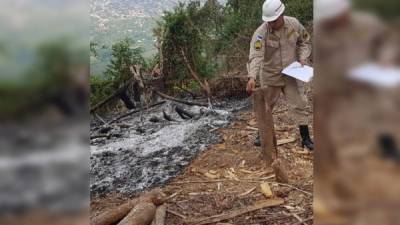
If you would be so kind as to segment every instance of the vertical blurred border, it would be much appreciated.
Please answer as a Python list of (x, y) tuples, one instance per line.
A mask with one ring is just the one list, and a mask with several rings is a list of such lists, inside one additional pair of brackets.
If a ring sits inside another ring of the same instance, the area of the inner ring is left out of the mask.
[(314, 105), (314, 134), (316, 147), (315, 154), (315, 194), (314, 202), (315, 224), (340, 224), (385, 225), (400, 224), (400, 194), (400, 48), (400, 0), (314, 0), (314, 64), (315, 68)]
[(89, 78), (89, 9), (87, 1), (75, 0), (3, 0), (0, 4), (0, 146), (0, 224), (88, 224), (89, 193), (88, 188), (89, 142), (88, 138), (89, 122), (88, 110)]

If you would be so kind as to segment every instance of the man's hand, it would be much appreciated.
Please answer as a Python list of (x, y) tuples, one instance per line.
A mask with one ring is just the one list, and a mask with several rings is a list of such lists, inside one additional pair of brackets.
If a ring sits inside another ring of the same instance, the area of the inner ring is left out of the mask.
[(252, 95), (253, 90), (254, 92), (255, 86), (255, 82), (254, 78), (250, 78), (248, 81), (247, 85), (246, 90), (250, 96), (251, 95)]
[(307, 64), (306, 60), (299, 60), (299, 62), (302, 66), (307, 65)]

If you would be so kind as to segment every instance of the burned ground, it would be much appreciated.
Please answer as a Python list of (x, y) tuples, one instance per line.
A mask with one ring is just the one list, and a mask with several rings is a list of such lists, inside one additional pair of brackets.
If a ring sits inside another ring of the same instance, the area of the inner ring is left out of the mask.
[[(303, 224), (312, 224), (313, 160), (313, 154), (300, 148), (297, 128), (288, 114), (288, 110), (283, 101), (279, 101), (274, 112), (275, 127), (278, 140), (278, 157), (283, 158), (287, 162), (290, 181), (289, 185), (281, 184), (276, 182), (271, 168), (267, 168), (262, 154), (258, 148), (252, 145), (257, 132), (255, 119), (251, 112), (251, 107), (234, 113), (229, 125), (221, 128), (208, 128), (209, 132), (219, 138), (218, 142), (211, 145), (194, 155), (194, 159), (174, 178), (169, 179), (167, 183), (156, 185), (161, 186), (164, 192), (171, 196), (167, 203), (168, 210), (166, 224), (170, 225), (183, 224), (191, 219), (215, 215), (246, 207), (266, 199), (260, 188), (261, 183), (268, 183), (272, 190), (273, 194), (272, 198), (281, 198), (285, 201), (284, 205), (259, 210), (239, 216), (224, 222), (231, 224), (298, 224), (300, 220), (304, 220)], [(112, 192), (103, 197), (93, 198), (91, 204), (91, 218), (104, 211), (109, 210), (134, 196)], [(310, 123), (312, 115), (310, 111)]]

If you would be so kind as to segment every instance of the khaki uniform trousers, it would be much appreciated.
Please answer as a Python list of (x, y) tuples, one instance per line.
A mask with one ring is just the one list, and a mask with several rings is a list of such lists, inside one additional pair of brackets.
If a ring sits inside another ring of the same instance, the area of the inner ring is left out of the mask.
[(306, 108), (307, 104), (305, 98), (303, 97), (303, 93), (301, 93), (301, 88), (298, 84), (296, 79), (289, 77), (285, 75), (284, 79), (285, 79), (285, 86), (278, 86), (262, 85), (261, 89), (263, 93), (266, 104), (267, 103), (266, 107), (268, 107), (272, 113), (274, 107), (276, 103), (279, 99), (282, 92), (288, 104), (290, 109), (290, 113), (292, 117), (295, 121), (297, 125), (307, 125), (308, 123), (307, 112)]

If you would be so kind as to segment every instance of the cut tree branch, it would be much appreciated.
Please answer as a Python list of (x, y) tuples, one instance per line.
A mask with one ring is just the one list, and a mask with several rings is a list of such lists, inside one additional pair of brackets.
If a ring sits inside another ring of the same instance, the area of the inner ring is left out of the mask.
[(98, 109), (104, 105), (118, 96), (124, 91), (126, 90), (128, 86), (132, 83), (133, 80), (129, 80), (126, 84), (121, 87), (120, 88), (105, 99), (92, 107), (90, 107), (90, 113), (93, 113)]
[(161, 97), (169, 100), (184, 104), (192, 106), (197, 105), (197, 106), (201, 106), (208, 107), (208, 104), (204, 103), (196, 102), (191, 102), (179, 99), (173, 97), (160, 92), (156, 90), (154, 90), (155, 93)]
[(208, 98), (209, 97), (211, 96), (211, 90), (207, 81), (208, 80), (204, 80), (204, 82), (202, 82), (198, 75), (194, 70), (190, 64), (190, 63), (186, 56), (185, 52), (182, 47), (181, 49), (181, 53), (184, 60), (187, 66), (189, 71), (192, 76), (200, 85), (205, 92)]
[(143, 78), (140, 72), (140, 66), (134, 65), (135, 66), (130, 66), (130, 71), (132, 75), (132, 78), (130, 79), (113, 93), (105, 99), (94, 106), (90, 108), (90, 113), (93, 113), (101, 107), (103, 106), (110, 101), (117, 97), (122, 93), (132, 84), (138, 84), (138, 90), (134, 90), (140, 93), (138, 94), (144, 94), (145, 85), (143, 81)]
[(136, 110), (130, 111), (112, 120), (107, 123), (107, 125), (109, 125), (113, 123), (131, 115), (148, 109), (165, 103), (167, 101), (162, 101), (151, 105), (147, 107), (141, 108)]

